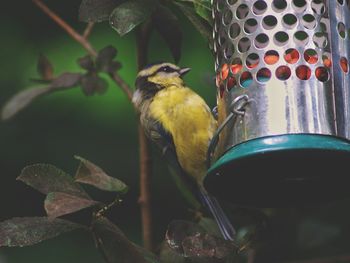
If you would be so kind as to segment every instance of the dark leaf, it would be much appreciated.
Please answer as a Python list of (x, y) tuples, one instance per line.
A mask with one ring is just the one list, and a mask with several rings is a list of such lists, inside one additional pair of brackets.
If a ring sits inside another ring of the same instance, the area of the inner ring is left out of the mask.
[(197, 257), (210, 259), (210, 262), (215, 262), (215, 260), (224, 258), (235, 252), (234, 246), (227, 241), (223, 239), (212, 236), (208, 234), (196, 234), (198, 235), (185, 237), (182, 242), (182, 246), (184, 250), (184, 254), (188, 257), (193, 258)]
[(111, 26), (122, 36), (126, 34), (132, 30), (138, 25), (148, 19), (154, 10), (156, 6), (156, 1), (152, 0), (130, 0), (124, 3), (123, 3), (115, 8), (111, 14), (109, 20)]
[(182, 242), (186, 237), (191, 236), (196, 236), (196, 235), (205, 233), (205, 230), (201, 227), (197, 225), (194, 223), (182, 220), (175, 220), (170, 223), (167, 230), (166, 235), (166, 241), (170, 248), (174, 250), (176, 252), (181, 255), (185, 254), (183, 249)]
[(99, 51), (97, 56), (96, 63), (99, 65), (108, 63), (114, 59), (116, 57), (117, 53), (117, 49), (110, 45), (104, 48)]
[(120, 0), (83, 0), (81, 3), (79, 10), (79, 19), (80, 21), (89, 22), (99, 22), (103, 21), (108, 20), (110, 15), (114, 8), (118, 6), (122, 1)]
[(59, 219), (50, 219), (46, 217), (24, 217), (22, 218), (15, 218), (1, 222), (0, 225), (0, 247), (3, 246), (13, 247), (18, 246), (22, 247), (25, 246), (29, 246), (40, 242), (57, 236), (64, 233), (80, 228), (85, 228), (81, 225), (77, 224), (65, 220)]
[(75, 178), (77, 182), (88, 184), (102, 190), (122, 193), (126, 193), (128, 190), (128, 186), (121, 181), (113, 177), (108, 176), (101, 168), (89, 161), (79, 156), (75, 156), (76, 159), (80, 160), (80, 164), (76, 173)]
[(190, 6), (185, 3), (175, 2), (174, 2), (180, 9), (185, 15), (204, 38), (211, 44), (212, 42), (212, 28), (209, 23), (196, 14), (196, 11)]
[(81, 82), (82, 89), (84, 93), (86, 96), (90, 96), (94, 94), (96, 92), (100, 94), (104, 93), (107, 90), (108, 84), (104, 79), (100, 78), (97, 74), (93, 73), (89, 74), (89, 73), (82, 77)]
[(116, 61), (111, 61), (111, 62), (108, 66), (108, 68), (104, 70), (105, 72), (113, 74), (114, 73), (118, 70), (121, 69), (122, 66), (120, 62)]
[(120, 63), (116, 61), (113, 61), (117, 54), (117, 50), (112, 46), (108, 46), (100, 50), (96, 59), (96, 65), (98, 70), (103, 71), (107, 73), (112, 73), (114, 72), (121, 67)]
[(154, 26), (159, 33), (164, 39), (169, 47), (174, 59), (177, 64), (181, 55), (182, 33), (181, 27), (177, 18), (169, 9), (164, 6), (159, 6), (152, 16)]
[(52, 78), (51, 80), (47, 80), (35, 78), (30, 78), (30, 81), (41, 84), (49, 84), (52, 82)]
[(46, 94), (52, 91), (52, 87), (46, 87), (42, 88), (33, 88), (22, 91), (13, 96), (5, 105), (2, 110), (1, 115), (1, 119), (4, 120), (10, 119), (12, 117), (20, 111), (26, 107), (33, 101), (37, 98)]
[(227, 241), (221, 238), (208, 234), (203, 228), (198, 225), (191, 222), (184, 221), (180, 220), (175, 221), (171, 222), (166, 233), (166, 240), (170, 248), (171, 248), (177, 253), (186, 257), (195, 258), (200, 258), (203, 260), (200, 262), (217, 262), (218, 260), (225, 259), (229, 257), (237, 251), (236, 247), (233, 242)]
[(75, 183), (72, 177), (56, 167), (52, 165), (48, 164), (36, 164), (25, 167), (22, 171), (21, 174), (17, 179), (32, 187), (42, 193), (47, 194), (51, 192), (62, 192), (76, 196), (84, 198), (90, 199), (87, 193), (83, 190), (79, 184)]
[(182, 256), (174, 251), (175, 250), (172, 250), (166, 242), (164, 242), (161, 247), (160, 252), (160, 261), (163, 263), (184, 263), (188, 262), (184, 256)]
[(92, 226), (92, 231), (95, 237), (98, 246), (103, 252), (107, 262), (120, 263), (158, 263), (157, 257), (150, 252), (146, 252), (144, 249), (140, 248), (130, 241), (128, 239), (120, 229), (110, 221), (108, 219), (101, 217), (94, 222)]
[(41, 54), (40, 53), (37, 66), (37, 70), (39, 74), (43, 80), (52, 80), (53, 78), (53, 67), (51, 63), (45, 55)]
[[(37, 88), (28, 89), (20, 92), (13, 96), (5, 105), (2, 110), (1, 115), (1, 119), (4, 120), (10, 119), (12, 117), (35, 100), (37, 98), (44, 95), (63, 89), (70, 88), (78, 84), (81, 78), (81, 73), (63, 73), (52, 81), (47, 87)], [(45, 80), (42, 81), (46, 82)]]
[(83, 57), (78, 59), (77, 62), (81, 68), (85, 69), (89, 71), (92, 71), (94, 68), (94, 62), (90, 55), (87, 55)]
[(44, 206), (48, 216), (51, 218), (55, 218), (64, 215), (73, 213), (88, 207), (94, 206), (100, 203), (90, 199), (88, 199), (79, 197), (65, 193), (59, 192), (53, 192), (48, 194), (45, 200)]
[(67, 73), (63, 73), (52, 81), (51, 86), (53, 88), (68, 88), (72, 87), (76, 85), (80, 82), (82, 76), (83, 75), (79, 73), (75, 73), (65, 72)]

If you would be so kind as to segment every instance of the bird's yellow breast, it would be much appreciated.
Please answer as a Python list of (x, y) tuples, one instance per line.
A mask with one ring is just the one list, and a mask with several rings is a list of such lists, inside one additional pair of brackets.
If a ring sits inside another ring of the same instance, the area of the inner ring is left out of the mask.
[(200, 183), (206, 172), (206, 155), (209, 142), (216, 128), (216, 122), (211, 113), (209, 108), (203, 99), (189, 88), (175, 86), (171, 86), (160, 91), (156, 94), (149, 108), (151, 117), (159, 121), (162, 125), (172, 136), (175, 145), (177, 157), (182, 168), (190, 175), (195, 177)]

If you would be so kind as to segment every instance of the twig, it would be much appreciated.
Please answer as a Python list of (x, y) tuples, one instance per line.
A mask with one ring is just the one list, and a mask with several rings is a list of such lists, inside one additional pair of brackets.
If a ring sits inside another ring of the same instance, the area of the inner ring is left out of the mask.
[(91, 56), (96, 57), (97, 53), (88, 41), (82, 36), (78, 33), (68, 24), (60, 17), (46, 6), (41, 0), (33, 0), (34, 4), (35, 4), (47, 15), (53, 20), (62, 28), (75, 40), (83, 46), (88, 52)]
[[(88, 40), (81, 35), (60, 17), (47, 6), (40, 0), (32, 0), (34, 4), (35, 4), (47, 15), (55, 22), (75, 40), (84, 47), (84, 48), (92, 57), (96, 57), (97, 53)], [(111, 77), (127, 96), (130, 101), (132, 98), (132, 90), (130, 86), (122, 79), (118, 73), (112, 73)], [(93, 28), (89, 29), (90, 30)]]
[(115, 73), (111, 73), (110, 76), (114, 81), (123, 91), (126, 95), (130, 102), (132, 99), (133, 93), (129, 85), (121, 78), (119, 74)]
[[(143, 230), (143, 235), (144, 247), (149, 250), (152, 251), (154, 247), (153, 240), (153, 226), (151, 200), (151, 156), (149, 148), (149, 143), (145, 135), (143, 128), (139, 124), (139, 129), (140, 159), (140, 193), (139, 202), (141, 209), (142, 224)], [(147, 64), (148, 56), (148, 47), (150, 32), (150, 24), (144, 24), (137, 32), (136, 36), (137, 52), (137, 61), (138, 69), (140, 70)]]
[(143, 235), (143, 239), (144, 247), (149, 250), (152, 251), (154, 247), (153, 242), (153, 226), (151, 200), (151, 160), (148, 141), (144, 133), (143, 128), (139, 124), (138, 134), (139, 132), (140, 162), (140, 195), (138, 200), (141, 210), (141, 215)]
[(247, 263), (254, 263), (255, 261), (256, 251), (253, 249), (249, 249), (248, 252), (247, 259)]
[(96, 212), (95, 215), (96, 218), (99, 218), (105, 215), (106, 212), (112, 208), (112, 207), (117, 205), (121, 203), (122, 201), (123, 200), (118, 197), (114, 200), (114, 201), (106, 205)]
[(88, 38), (90, 35), (95, 24), (94, 22), (89, 22), (84, 31), (83, 36), (84, 39), (88, 39)]
[[(144, 244), (145, 248), (151, 250), (153, 249), (153, 231), (152, 224), (151, 201), (150, 179), (151, 175), (151, 161), (148, 141), (141, 126), (139, 126), (140, 159), (140, 196), (139, 201), (141, 208)], [(88, 25), (83, 35), (80, 34), (76, 31), (60, 17), (46, 6), (41, 0), (32, 0), (38, 7), (62, 28), (75, 40), (83, 46), (92, 57), (96, 57), (97, 53), (90, 43), (87, 38), (91, 32), (93, 24)], [(137, 35), (137, 56), (138, 68), (141, 69), (147, 62), (147, 55), (150, 26), (146, 25)], [(110, 74), (110, 76), (114, 81), (123, 91), (127, 96), (127, 98), (131, 101), (133, 93), (129, 85), (123, 80), (119, 74), (115, 72)]]

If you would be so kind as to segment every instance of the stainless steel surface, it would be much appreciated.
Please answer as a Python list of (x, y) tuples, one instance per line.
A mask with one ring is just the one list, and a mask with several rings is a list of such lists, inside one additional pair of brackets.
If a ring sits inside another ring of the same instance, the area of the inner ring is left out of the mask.
[(335, 97), (336, 111), (337, 127), (338, 135), (350, 139), (350, 75), (343, 67), (347, 67), (347, 71), (349, 70), (348, 62), (350, 51), (350, 6), (350, 2), (347, 0), (334, 0), (329, 2), (330, 28), (331, 26), (332, 60), (334, 62), (332, 65), (334, 74), (333, 77)]
[(239, 117), (235, 124), (229, 123), (220, 135), (218, 150), (219, 155), (235, 145), (254, 138), (282, 134), (309, 133), (334, 135), (350, 139), (350, 78), (344, 67), (349, 67), (347, 60), (350, 53), (349, 37), (350, 20), (349, 1), (343, 0), (273, 0), (267, 1), (213, 0), (214, 33), (214, 48), (216, 55), (217, 87), (218, 120), (221, 124), (230, 113), (229, 107), (234, 98), (246, 93), (253, 101), (246, 109), (245, 115)]

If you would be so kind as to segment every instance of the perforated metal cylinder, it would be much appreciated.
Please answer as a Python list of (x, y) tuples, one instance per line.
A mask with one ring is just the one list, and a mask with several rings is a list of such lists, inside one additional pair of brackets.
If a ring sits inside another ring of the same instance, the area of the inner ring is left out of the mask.
[(252, 101), (245, 109), (245, 115), (240, 117), (234, 122), (229, 122), (220, 136), (218, 148), (219, 156), (233, 146), (251, 139), (273, 135), (286, 134), (317, 134), (332, 135), (350, 139), (350, 81), (348, 59), (350, 52), (350, 5), (349, 0), (275, 0), (271, 1), (257, 0), (214, 0), (213, 4), (215, 65), (217, 73), (216, 82), (218, 88), (217, 97), (219, 123), (223, 122), (231, 111), (232, 103), (239, 95), (247, 94)]

